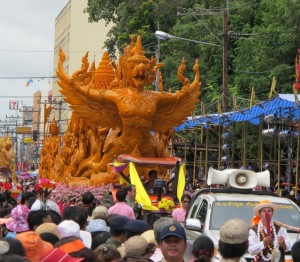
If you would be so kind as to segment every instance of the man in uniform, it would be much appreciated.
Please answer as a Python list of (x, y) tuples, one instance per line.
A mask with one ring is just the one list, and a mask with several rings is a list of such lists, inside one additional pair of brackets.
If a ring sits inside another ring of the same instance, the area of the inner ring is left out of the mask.
[(183, 259), (185, 251), (187, 246), (186, 235), (184, 228), (177, 222), (175, 222), (171, 224), (166, 226), (162, 229), (160, 241), (160, 246), (163, 257), (162, 262), (184, 262), (184, 259)]

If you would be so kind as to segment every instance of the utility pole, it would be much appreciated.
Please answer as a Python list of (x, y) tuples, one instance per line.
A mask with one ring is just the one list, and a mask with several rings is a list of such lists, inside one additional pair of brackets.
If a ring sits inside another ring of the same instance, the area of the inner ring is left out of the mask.
[(222, 95), (223, 107), (223, 111), (226, 112), (227, 112), (228, 108), (228, 96), (229, 92), (228, 87), (228, 1), (226, 0), (226, 5), (224, 10), (223, 21), (223, 91)]
[[(223, 110), (221, 111), (226, 112), (228, 109), (228, 97), (229, 93), (228, 86), (228, 20), (229, 22), (228, 13), (228, 0), (225, 0), (225, 4), (224, 2), (225, 7), (223, 11), (223, 13), (219, 12), (215, 9), (209, 9), (193, 10), (192, 12), (183, 8), (180, 8), (180, 11), (177, 12), (177, 15), (183, 16), (184, 15), (190, 15), (197, 19), (198, 21), (202, 21), (196, 17), (198, 16), (222, 15), (223, 15), (223, 28), (222, 39), (223, 55), (222, 53), (223, 58), (223, 62), (222, 75), (223, 73), (222, 82), (222, 100)], [(218, 37), (214, 35), (214, 37), (219, 39), (217, 40), (221, 41)], [(205, 28), (209, 30), (209, 29), (205, 27)]]
[[(156, 64), (158, 64), (160, 60), (160, 40), (161, 39), (157, 38), (157, 47), (155, 51), (156, 57), (157, 61), (156, 59)], [(159, 87), (160, 75), (160, 70), (158, 69), (156, 73), (156, 91), (159, 91)], [(160, 30), (159, 21), (157, 24), (157, 30)]]

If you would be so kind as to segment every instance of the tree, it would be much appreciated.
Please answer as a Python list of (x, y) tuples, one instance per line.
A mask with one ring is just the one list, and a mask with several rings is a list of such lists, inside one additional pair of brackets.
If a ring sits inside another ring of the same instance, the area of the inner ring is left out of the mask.
[(108, 38), (105, 44), (111, 54), (115, 55), (117, 50), (122, 51), (124, 44), (129, 42), (129, 36), (132, 34), (138, 34), (142, 36), (144, 48), (150, 45), (156, 44), (156, 38), (154, 34), (158, 27), (158, 21), (160, 27), (168, 28), (172, 28), (176, 22), (178, 18), (176, 17), (177, 7), (191, 7), (194, 1), (188, 0), (149, 0), (147, 1), (137, 0), (119, 1), (101, 0), (88, 0), (88, 6), (85, 11), (89, 13), (89, 22), (96, 22), (103, 18), (107, 23), (112, 22), (115, 24), (108, 34)]
[[(291, 85), (294, 79), (294, 59), (300, 44), (299, 33), (300, 1), (290, 0), (230, 0), (228, 5), (229, 21), (229, 82), (230, 94), (249, 99), (252, 87), (256, 93), (256, 99), (263, 100), (267, 98), (273, 76), (277, 78), (277, 92), (291, 92)], [(225, 0), (204, 1), (180, 0), (150, 0), (146, 1), (136, 0), (121, 1), (113, 0), (89, 0), (87, 10), (90, 22), (96, 22), (103, 18), (107, 23), (112, 22), (115, 24), (109, 33), (106, 45), (110, 53), (115, 54), (117, 50), (122, 51), (124, 44), (129, 42), (129, 35), (134, 34), (142, 35), (144, 48), (150, 52), (146, 55), (150, 56), (154, 54), (153, 49), (157, 48), (157, 40), (154, 35), (159, 23), (159, 29), (177, 36), (219, 44), (223, 41), (223, 13), (225, 5)], [(195, 59), (199, 59), (202, 85), (201, 102), (212, 104), (221, 100), (222, 88), (222, 49), (217, 47), (175, 40), (161, 41), (161, 61), (166, 65), (162, 70), (164, 78), (164, 85), (169, 88), (175, 89), (179, 87), (176, 75), (177, 68), (184, 55), (189, 72)], [(212, 113), (216, 113), (216, 107), (212, 106)], [(181, 11), (181, 17), (176, 14)]]

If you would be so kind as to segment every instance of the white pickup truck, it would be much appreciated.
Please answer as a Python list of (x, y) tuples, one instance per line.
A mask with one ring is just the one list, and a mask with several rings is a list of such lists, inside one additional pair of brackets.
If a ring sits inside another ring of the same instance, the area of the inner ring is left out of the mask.
[[(185, 258), (190, 259), (193, 242), (198, 236), (205, 235), (209, 237), (214, 241), (216, 249), (215, 255), (212, 261), (220, 261), (220, 255), (217, 251), (221, 225), (226, 221), (233, 218), (239, 218), (250, 224), (253, 217), (253, 209), (255, 205), (262, 200), (267, 199), (278, 205), (278, 209), (273, 218), (275, 221), (279, 221), (296, 229), (300, 226), (300, 208), (293, 202), (286, 198), (280, 197), (271, 192), (265, 191), (251, 191), (255, 181), (248, 184), (244, 182), (245, 186), (237, 186), (238, 188), (232, 186), (232, 184), (237, 185), (231, 182), (231, 186), (226, 183), (229, 188), (219, 189), (202, 189), (194, 193), (190, 204), (185, 223), (185, 227), (187, 235), (188, 247)], [(292, 243), (294, 243), (299, 237), (299, 232), (288, 230), (289, 236)], [(247, 254), (243, 257), (248, 261), (252, 261), (253, 257)], [(292, 261), (291, 255), (288, 252), (285, 257), (287, 261)], [(216, 180), (213, 180), (209, 174), (208, 179), (208, 183), (216, 183)], [(257, 175), (253, 172), (255, 174), (245, 174), (245, 180), (251, 175)], [(241, 169), (235, 173), (239, 173), (239, 180), (241, 176)]]

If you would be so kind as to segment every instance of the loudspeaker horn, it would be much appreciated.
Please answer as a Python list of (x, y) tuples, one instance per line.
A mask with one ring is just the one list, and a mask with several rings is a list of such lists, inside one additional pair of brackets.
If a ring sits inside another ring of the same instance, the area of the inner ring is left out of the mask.
[(222, 171), (217, 170), (210, 167), (208, 173), (207, 183), (208, 185), (217, 184), (227, 184), (228, 176), (229, 173), (228, 172), (229, 169), (226, 169)]
[(250, 189), (256, 186), (257, 186), (257, 176), (255, 172), (249, 170), (245, 170), (235, 169), (230, 173), (228, 181), (228, 185), (234, 188), (245, 189)]
[(270, 174), (269, 170), (266, 170), (262, 172), (256, 174), (257, 176), (257, 185), (260, 186), (266, 187), (270, 187)]

